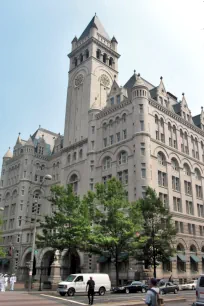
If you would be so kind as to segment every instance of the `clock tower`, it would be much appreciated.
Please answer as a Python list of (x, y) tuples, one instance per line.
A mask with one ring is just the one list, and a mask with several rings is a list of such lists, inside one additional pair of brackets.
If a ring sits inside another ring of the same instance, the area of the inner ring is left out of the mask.
[(91, 109), (95, 109), (99, 110), (103, 109), (106, 105), (107, 96), (114, 80), (117, 80), (118, 72), (118, 59), (120, 56), (117, 52), (117, 41), (114, 36), (111, 40), (96, 14), (92, 19), (79, 38), (75, 37), (72, 42), (72, 48), (71, 52), (68, 56), (70, 60), (69, 79), (68, 83), (67, 100), (65, 121), (64, 142), (64, 146), (66, 147), (88, 137), (88, 111)]

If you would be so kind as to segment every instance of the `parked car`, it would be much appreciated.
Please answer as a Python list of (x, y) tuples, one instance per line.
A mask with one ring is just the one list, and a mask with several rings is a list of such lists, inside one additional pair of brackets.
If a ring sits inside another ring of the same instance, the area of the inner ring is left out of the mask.
[(191, 280), (193, 281), (189, 281), (188, 283), (180, 285), (181, 290), (195, 290), (197, 285), (197, 280)]
[(196, 289), (196, 302), (192, 305), (197, 306), (204, 306), (204, 274), (202, 274), (198, 279)]
[(141, 283), (143, 282), (137, 281), (131, 281), (129, 282), (123, 286), (116, 287), (112, 288), (112, 291), (115, 293), (133, 293), (140, 292), (145, 293), (147, 291), (148, 287), (148, 285)]
[(108, 274), (97, 273), (93, 273), (89, 274), (90, 273), (86, 273), (82, 274), (72, 274), (68, 276), (66, 280), (59, 283), (58, 286), (57, 291), (61, 296), (65, 296), (66, 293), (68, 296), (72, 296), (76, 293), (85, 293), (86, 291), (87, 281), (89, 280), (90, 276), (92, 277), (95, 283), (95, 292), (99, 293), (99, 295), (103, 295), (111, 289), (111, 284), (110, 279)]
[(163, 283), (159, 283), (160, 294), (163, 295), (163, 294), (172, 293), (176, 294), (179, 290), (179, 286), (171, 282), (161, 282)]

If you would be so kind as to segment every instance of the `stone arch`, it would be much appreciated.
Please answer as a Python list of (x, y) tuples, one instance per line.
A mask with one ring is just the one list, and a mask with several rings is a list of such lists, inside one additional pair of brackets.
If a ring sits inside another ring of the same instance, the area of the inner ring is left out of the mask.
[(101, 125), (102, 129), (106, 124), (106, 129), (108, 125), (108, 120), (107, 119), (103, 119), (105, 120), (101, 121)]
[(185, 163), (186, 164), (189, 166), (189, 167), (192, 173), (193, 168), (191, 162), (187, 159), (185, 158), (181, 160), (181, 164), (183, 168)]
[(75, 170), (73, 170), (68, 174), (67, 179), (67, 184), (68, 184), (72, 175), (75, 174), (78, 176), (78, 179), (80, 182), (81, 178), (79, 171)]
[(8, 196), (10, 199), (11, 193), (11, 191), (7, 189), (4, 193), (4, 198), (3, 196), (4, 201)]
[(161, 115), (160, 113), (159, 118), (160, 123), (162, 118), (165, 125), (166, 122), (166, 119), (162, 113)]
[[(107, 75), (108, 75), (112, 82), (113, 82), (113, 78), (114, 79), (111, 73), (105, 70), (104, 67), (105, 66), (100, 65), (102, 66), (97, 66), (95, 69), (93, 74), (98, 75), (99, 77), (99, 83), (100, 81), (101, 73), (103, 73)], [(110, 85), (107, 87), (111, 87), (111, 83)]]
[(188, 248), (190, 251), (190, 247), (193, 245), (195, 245), (195, 246), (197, 250), (197, 251), (201, 249), (200, 248), (196, 240), (192, 239), (188, 241)]
[(199, 170), (201, 177), (203, 173), (202, 167), (201, 169), (201, 166), (196, 163), (194, 164), (192, 165), (194, 166), (192, 166), (195, 174), (196, 169), (198, 169), (198, 172)]
[(114, 157), (114, 161), (116, 161), (120, 152), (122, 151), (126, 151), (128, 153), (128, 157), (129, 157), (133, 154), (131, 149), (127, 146), (125, 145), (123, 145), (121, 146), (115, 150), (114, 155), (115, 159)]
[(176, 241), (176, 248), (179, 243), (182, 244), (183, 244), (184, 248), (184, 250), (187, 250), (188, 249), (186, 241), (182, 238), (177, 238)]
[[(30, 253), (31, 255), (31, 249), (32, 248), (28, 247), (25, 249), (20, 262), (20, 266), (25, 266), (25, 265), (26, 261), (25, 263), (26, 256)], [(37, 261), (37, 257), (38, 256), (34, 255), (36, 260), (36, 265), (37, 263), (38, 259)]]
[(33, 196), (36, 191), (39, 191), (43, 197), (45, 193), (45, 189), (43, 187), (37, 186), (33, 186), (35, 187), (31, 188), (30, 192), (28, 193)]
[(112, 152), (111, 151), (107, 151), (103, 153), (102, 154), (99, 158), (97, 164), (97, 166), (101, 166), (103, 159), (107, 156), (111, 158), (113, 161), (114, 156)]
[(173, 152), (172, 151), (169, 155), (169, 161), (173, 160), (171, 159), (174, 158), (178, 161), (179, 167), (181, 166), (181, 160), (178, 154)]
[(52, 251), (54, 252), (54, 249), (51, 247), (47, 247), (43, 249), (42, 248), (38, 257), (37, 263), (39, 267), (40, 266), (42, 261), (43, 257), (47, 252)]
[(74, 85), (73, 84), (74, 80), (78, 73), (79, 75), (80, 71), (84, 76), (85, 77), (89, 74), (89, 70), (88, 67), (84, 66), (82, 67), (78, 67), (80, 68), (76, 69), (75, 73), (73, 74), (70, 80), (70, 84)]
[(169, 155), (167, 151), (167, 150), (160, 146), (156, 147), (153, 153), (153, 154), (157, 159), (157, 156), (160, 151), (165, 155), (166, 161), (169, 161)]

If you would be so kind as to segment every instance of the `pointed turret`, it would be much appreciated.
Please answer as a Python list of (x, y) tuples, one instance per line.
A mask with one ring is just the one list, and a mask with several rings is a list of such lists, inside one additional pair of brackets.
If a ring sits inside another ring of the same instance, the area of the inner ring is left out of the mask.
[(4, 159), (9, 159), (13, 157), (13, 155), (10, 149), (10, 146), (7, 152), (6, 152), (3, 158)]
[(76, 47), (77, 42), (78, 40), (76, 36), (75, 36), (73, 40), (72, 41), (72, 49), (73, 51)]
[(20, 134), (22, 133), (19, 133), (16, 143), (16, 145), (20, 145), (18, 144), (22, 145)]
[(83, 39), (87, 37), (87, 35), (88, 37), (91, 31), (91, 29), (95, 29), (97, 32), (98, 33), (105, 38), (110, 41), (110, 38), (108, 34), (104, 28), (102, 24), (96, 14), (91, 20), (90, 22), (85, 29), (79, 38), (78, 41)]
[(117, 47), (118, 43), (114, 35), (113, 38), (111, 40), (111, 45), (113, 50), (117, 52)]
[(34, 144), (32, 140), (31, 136), (30, 136), (26, 144), (27, 146), (31, 146), (34, 147)]
[(157, 89), (158, 96), (159, 95), (167, 96), (166, 90), (163, 82), (163, 78), (161, 75), (160, 79), (160, 83)]
[(140, 74), (139, 72), (137, 76), (136, 74), (136, 79), (134, 84), (133, 87), (133, 88), (136, 87), (142, 87), (140, 86), (145, 87), (147, 87), (142, 79), (140, 75)]

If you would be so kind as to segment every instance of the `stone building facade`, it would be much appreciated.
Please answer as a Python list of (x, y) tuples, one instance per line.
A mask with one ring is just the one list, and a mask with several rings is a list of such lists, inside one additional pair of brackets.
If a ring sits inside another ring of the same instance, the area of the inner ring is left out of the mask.
[[(0, 194), (0, 205), (4, 207), (3, 224), (3, 244), (9, 251), (8, 258), (0, 260), (2, 269), (16, 269), (21, 280), (25, 279), (28, 274), (27, 264), (30, 259), (33, 225), (32, 221), (34, 204), (37, 198), (39, 217), (53, 212), (48, 198), (51, 184), (72, 184), (75, 192), (81, 196), (89, 190), (93, 190), (96, 182), (105, 182), (112, 176), (117, 177), (125, 186), (130, 202), (144, 196), (147, 186), (154, 187), (166, 207), (168, 206), (173, 215), (178, 233), (175, 247), (177, 252), (173, 258), (158, 267), (158, 277), (173, 277), (182, 280), (196, 277), (204, 271), (204, 226), (203, 222), (204, 212), (203, 203), (204, 187), (204, 115), (202, 107), (199, 115), (193, 117), (183, 93), (181, 100), (166, 90), (162, 76), (158, 86), (154, 86), (135, 72), (123, 87), (118, 85), (118, 60), (120, 56), (117, 50), (118, 44), (115, 37), (110, 38), (97, 16), (94, 16), (80, 37), (73, 39), (71, 51), (69, 55), (70, 63), (64, 136), (40, 128), (26, 141), (22, 140), (19, 134), (13, 153), (9, 148), (3, 159)], [(108, 272), (114, 281), (114, 265), (106, 258), (74, 251), (70, 254), (64, 249), (60, 261), (62, 279), (72, 272)], [(51, 248), (35, 251), (34, 274), (37, 280), (42, 272), (44, 281), (50, 277), (54, 255)], [(120, 265), (120, 281), (137, 278), (141, 269), (134, 259), (122, 258)], [(45, 174), (52, 175), (52, 182), (42, 182)]]

